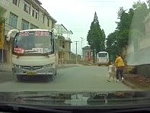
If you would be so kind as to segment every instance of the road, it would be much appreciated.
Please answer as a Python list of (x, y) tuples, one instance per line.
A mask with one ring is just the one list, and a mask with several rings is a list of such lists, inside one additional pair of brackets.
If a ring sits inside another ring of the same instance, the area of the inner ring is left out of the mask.
[[(62, 91), (73, 92), (71, 91), (80, 92), (84, 92), (88, 91), (89, 92), (108, 91), (119, 91), (134, 90), (129, 87), (125, 85), (121, 82), (107, 82), (108, 74), (107, 67), (89, 66), (79, 66), (77, 67), (73, 67), (60, 69), (58, 70), (58, 74), (54, 81), (46, 82), (33, 81), (25, 82), (18, 82), (14, 80), (10, 72), (4, 74), (0, 73), (0, 77), (2, 78), (5, 77), (5, 81), (1, 81), (4, 79), (1, 79), (0, 86), (0, 91), (3, 92), (9, 92), (28, 91)], [(6, 77), (10, 79), (6, 80)]]

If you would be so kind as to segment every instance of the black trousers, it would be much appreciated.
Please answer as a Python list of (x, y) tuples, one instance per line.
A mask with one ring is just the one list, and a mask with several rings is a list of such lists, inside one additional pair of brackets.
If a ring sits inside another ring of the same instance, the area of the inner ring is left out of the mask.
[(121, 79), (123, 76), (123, 68), (117, 68), (116, 73), (116, 79)]

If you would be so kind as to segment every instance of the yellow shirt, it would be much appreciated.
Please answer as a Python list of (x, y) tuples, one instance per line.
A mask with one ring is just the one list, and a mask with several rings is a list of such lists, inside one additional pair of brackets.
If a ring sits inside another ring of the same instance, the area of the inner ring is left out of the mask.
[(117, 57), (115, 61), (116, 67), (124, 67), (125, 65), (122, 58), (121, 57)]

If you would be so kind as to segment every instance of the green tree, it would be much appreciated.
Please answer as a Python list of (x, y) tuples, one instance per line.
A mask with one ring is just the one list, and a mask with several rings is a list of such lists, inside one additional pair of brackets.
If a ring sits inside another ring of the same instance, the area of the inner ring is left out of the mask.
[(139, 1), (133, 4), (133, 7), (128, 10), (128, 11), (123, 9), (123, 7), (120, 8), (118, 12), (118, 16), (119, 22), (116, 22), (117, 24), (116, 30), (112, 33), (109, 34), (107, 38), (107, 49), (113, 58), (114, 58), (115, 54), (122, 52), (122, 50), (128, 46), (129, 42), (129, 41), (133, 40), (137, 40), (137, 38), (142, 38), (144, 37), (145, 27), (144, 21), (148, 14), (150, 10), (150, 0), (148, 0), (147, 5), (145, 2), (141, 2)]
[(123, 10), (121, 15), (120, 18), (120, 22), (118, 22), (117, 30), (119, 31), (118, 34), (118, 38), (117, 41), (118, 39), (118, 44), (120, 48), (121, 49), (127, 46), (128, 44), (128, 42), (130, 30), (131, 25), (134, 14), (134, 11), (131, 7), (127, 13), (125, 10)]
[(133, 14), (134, 16), (134, 11), (131, 7), (128, 12), (126, 11), (121, 7), (118, 12), (118, 16), (119, 22), (116, 22), (117, 24), (116, 30), (112, 33), (109, 34), (107, 38), (107, 43), (106, 41), (107, 49), (105, 49), (109, 52), (110, 56), (110, 60), (114, 61), (115, 59), (116, 54), (121, 53), (123, 50), (124, 47), (125, 49), (128, 44), (129, 37), (130, 31), (130, 27), (132, 22)]
[[(93, 51), (93, 53), (97, 52), (96, 53), (100, 51), (105, 50), (105, 35), (104, 30), (101, 29), (99, 24), (98, 17), (96, 13), (95, 11), (94, 18), (91, 24), (90, 29), (88, 32), (87, 39), (88, 43)], [(95, 62), (95, 54), (93, 54), (93, 62)]]
[(3, 24), (5, 22), (4, 13), (4, 9), (0, 7), (0, 24)]
[(146, 32), (145, 31), (145, 26), (144, 21), (149, 12), (149, 10), (148, 6), (145, 2), (141, 2), (139, 1), (133, 4), (134, 14), (132, 22), (131, 29), (135, 29), (142, 33)]
[(106, 40), (106, 51), (108, 51), (110, 59), (110, 61), (114, 61), (116, 56), (120, 51), (120, 48), (119, 50), (118, 45), (119, 47), (117, 38), (118, 36), (118, 31), (117, 30), (115, 31), (114, 32), (109, 34)]

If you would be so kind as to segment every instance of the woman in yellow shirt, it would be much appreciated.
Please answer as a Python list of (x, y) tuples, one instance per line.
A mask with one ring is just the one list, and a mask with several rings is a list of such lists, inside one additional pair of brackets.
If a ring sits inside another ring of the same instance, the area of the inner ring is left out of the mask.
[(123, 70), (125, 65), (123, 60), (121, 56), (119, 55), (116, 56), (115, 65), (117, 70), (116, 71), (116, 78), (118, 82), (121, 78), (122, 81), (124, 79), (123, 74)]

